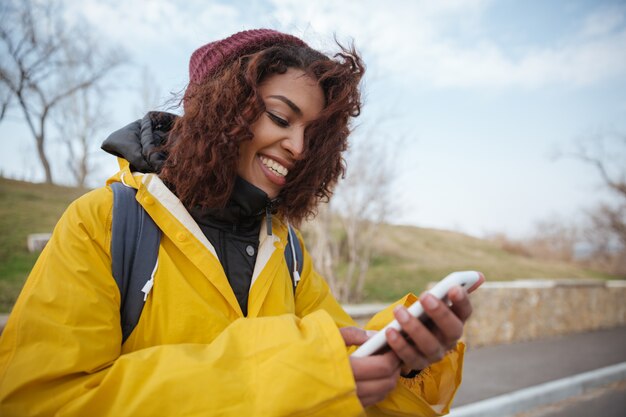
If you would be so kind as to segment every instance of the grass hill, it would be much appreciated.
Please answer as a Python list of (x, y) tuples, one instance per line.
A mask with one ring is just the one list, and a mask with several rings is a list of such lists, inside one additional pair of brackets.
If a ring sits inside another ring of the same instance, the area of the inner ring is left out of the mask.
[[(410, 291), (419, 292), (424, 288), (427, 282), (437, 280), (453, 270), (475, 269), (483, 271), (489, 280), (508, 280), (526, 278), (612, 278), (601, 273), (582, 269), (574, 265), (539, 260), (512, 254), (503, 250), (495, 243), (448, 231), (402, 226), (385, 225), (378, 235), (373, 262), (366, 283), (365, 294), (367, 301), (389, 301)], [(9, 312), (24, 282), (38, 255), (28, 253), (26, 246), (26, 236), (32, 233), (51, 232), (56, 222), (70, 202), (88, 190), (30, 183), (0, 178), (0, 312)]]
[(522, 279), (551, 278), (587, 278), (606, 279), (617, 278), (601, 272), (584, 269), (575, 264), (537, 259), (507, 252), (494, 242), (450, 231), (404, 226), (384, 225), (378, 235), (374, 258), (367, 277), (365, 288), (365, 297), (372, 300), (387, 301), (396, 299), (409, 291), (420, 292), (425, 289), (428, 282), (436, 281), (451, 272), (459, 270), (478, 270), (484, 273), (488, 281), (504, 281)]
[(31, 183), (0, 178), (0, 312), (8, 312), (13, 305), (27, 275), (34, 264), (38, 254), (32, 254), (27, 251), (26, 244), (27, 236), (32, 233), (38, 233), (51, 232), (55, 224), (69, 203), (88, 190), (82, 189)]

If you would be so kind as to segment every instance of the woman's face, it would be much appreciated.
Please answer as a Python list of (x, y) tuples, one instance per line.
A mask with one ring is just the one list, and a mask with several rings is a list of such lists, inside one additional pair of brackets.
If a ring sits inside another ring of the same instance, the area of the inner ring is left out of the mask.
[(265, 104), (265, 112), (251, 127), (253, 139), (242, 143), (239, 150), (238, 173), (245, 180), (266, 192), (271, 199), (276, 198), (286, 182), (286, 176), (295, 163), (300, 158), (304, 148), (304, 132), (307, 125), (318, 117), (324, 106), (324, 95), (322, 90), (313, 79), (306, 75), (302, 70), (290, 68), (286, 73), (271, 75), (259, 85), (259, 92)]

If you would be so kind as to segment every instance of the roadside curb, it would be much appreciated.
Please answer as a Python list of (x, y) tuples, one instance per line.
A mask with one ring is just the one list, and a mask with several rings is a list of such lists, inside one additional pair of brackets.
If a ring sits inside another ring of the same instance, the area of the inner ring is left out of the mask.
[(455, 408), (451, 410), (449, 417), (508, 417), (541, 406), (551, 404), (581, 394), (590, 389), (626, 379), (626, 362), (557, 380), (527, 388)]

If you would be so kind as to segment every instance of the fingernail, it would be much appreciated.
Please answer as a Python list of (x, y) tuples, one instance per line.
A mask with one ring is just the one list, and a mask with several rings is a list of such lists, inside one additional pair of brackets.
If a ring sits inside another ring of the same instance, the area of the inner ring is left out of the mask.
[(430, 294), (425, 294), (420, 300), (424, 307), (431, 310), (436, 308), (438, 304), (434, 297)]
[(407, 310), (403, 306), (399, 306), (395, 308), (396, 316), (399, 322), (403, 323), (408, 321), (410, 318), (410, 316)]
[(460, 300), (462, 295), (462, 291), (461, 287), (457, 286), (453, 286), (455, 287), (452, 287), (449, 293), (449, 297), (455, 301), (459, 301)]
[(366, 330), (366, 334), (368, 338), (370, 338), (377, 334), (378, 332), (379, 331), (371, 330)]
[(398, 336), (396, 332), (395, 332), (391, 329), (389, 329), (386, 334), (386, 336), (390, 341), (394, 341), (396, 340)]

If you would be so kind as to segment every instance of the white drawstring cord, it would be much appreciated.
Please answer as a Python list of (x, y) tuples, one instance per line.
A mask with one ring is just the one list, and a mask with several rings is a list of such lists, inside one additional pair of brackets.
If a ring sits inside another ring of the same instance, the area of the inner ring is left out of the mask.
[(147, 299), (147, 297), (151, 290), (153, 286), (154, 282), (154, 278), (158, 265), (158, 256), (156, 262), (156, 263), (149, 280), (147, 281), (141, 291), (144, 293), (144, 303)]
[(298, 271), (298, 262), (295, 250), (295, 244), (293, 240), (298, 238), (292, 230), (288, 222), (287, 221), (288, 234), (288, 238), (291, 243), (290, 245), (292, 254), (293, 264), (294, 285), (296, 288), (300, 280), (300, 275)]
[(132, 187), (125, 183), (124, 178), (125, 172), (123, 172), (120, 178), (121, 181), (123, 185), (129, 188), (133, 188)]

